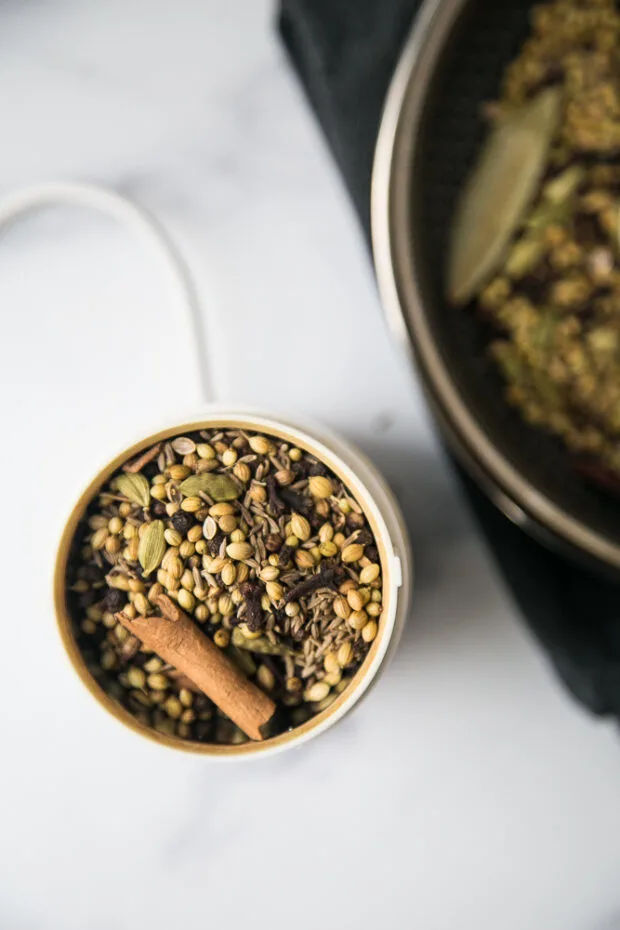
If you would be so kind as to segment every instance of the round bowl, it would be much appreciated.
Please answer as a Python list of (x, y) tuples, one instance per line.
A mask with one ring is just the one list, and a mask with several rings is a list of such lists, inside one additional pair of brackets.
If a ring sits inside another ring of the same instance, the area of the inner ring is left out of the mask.
[[(398, 644), (408, 612), (412, 580), (412, 558), (406, 530), (399, 508), (385, 481), (369, 460), (354, 446), (323, 428), (253, 411), (247, 412), (211, 408), (198, 417), (177, 422), (141, 438), (118, 454), (103, 467), (88, 485), (73, 507), (61, 537), (54, 571), (54, 600), (59, 633), (70, 661), (85, 687), (109, 713), (130, 729), (162, 745), (219, 759), (261, 756), (291, 748), (312, 739), (336, 724), (357, 704), (385, 669)], [(164, 734), (142, 724), (105, 692), (90, 673), (75, 639), (67, 604), (66, 578), (72, 540), (90, 502), (100, 488), (122, 464), (157, 442), (191, 431), (221, 427), (256, 430), (290, 442), (320, 459), (342, 480), (362, 507), (376, 540), (384, 582), (384, 610), (380, 619), (378, 633), (361, 668), (356, 673), (347, 689), (326, 709), (298, 727), (263, 742), (249, 742), (236, 745), (206, 744)]]
[(590, 566), (616, 575), (620, 569), (620, 502), (585, 482), (577, 473), (569, 453), (556, 438), (525, 425), (518, 413), (505, 403), (503, 382), (486, 350), (488, 336), (474, 312), (450, 306), (445, 298), (446, 263), (451, 225), (459, 195), (486, 133), (481, 116), (482, 104), (497, 98), (504, 68), (514, 58), (529, 31), (530, 0), (426, 0), (406, 43), (388, 94), (376, 150), (372, 187), (372, 236), (376, 271), (383, 304), (393, 332), (415, 359), (426, 392), (452, 450), (471, 475), (506, 516), (544, 542)]

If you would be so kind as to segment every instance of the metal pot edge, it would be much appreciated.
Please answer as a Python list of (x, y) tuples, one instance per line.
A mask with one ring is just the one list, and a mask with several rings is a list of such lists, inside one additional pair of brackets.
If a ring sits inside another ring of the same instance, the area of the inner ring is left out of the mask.
[[(406, 224), (395, 222), (396, 174), (404, 169), (411, 173), (413, 160), (404, 166), (397, 161), (405, 104), (412, 115), (414, 131), (409, 142), (413, 156), (425, 99), (440, 53), (468, 0), (426, 0), (415, 21), (401, 53), (385, 102), (375, 150), (371, 188), (371, 240), (379, 293), (389, 328), (409, 360), (417, 369), (437, 420), (456, 456), (480, 488), (506, 516), (543, 544), (593, 565), (616, 571), (620, 569), (620, 546), (574, 518), (523, 478), (493, 445), (473, 415), (461, 401), (442, 362), (426, 320), (414, 261), (409, 269), (410, 281), (406, 281), (396, 257), (396, 241)], [(399, 209), (403, 210), (403, 192)]]

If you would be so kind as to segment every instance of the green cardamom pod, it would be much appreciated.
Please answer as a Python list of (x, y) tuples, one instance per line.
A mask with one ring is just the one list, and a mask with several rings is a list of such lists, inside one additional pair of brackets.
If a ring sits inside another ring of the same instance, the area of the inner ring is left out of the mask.
[(156, 520), (148, 525), (140, 540), (138, 554), (138, 558), (145, 575), (150, 575), (154, 570), (158, 568), (163, 558), (167, 548), (164, 536), (164, 523), (160, 520)]
[(245, 651), (231, 644), (226, 650), (227, 655), (240, 669), (247, 677), (250, 677), (256, 673), (257, 667), (251, 656)]
[(241, 489), (231, 477), (225, 474), (204, 473), (190, 476), (180, 484), (179, 489), (185, 497), (197, 497), (201, 492), (206, 494), (216, 502), (224, 502), (237, 499), (241, 493)]
[(134, 474), (123, 474), (117, 477), (116, 484), (119, 493), (142, 507), (147, 507), (150, 502), (150, 489), (148, 480), (140, 473)]

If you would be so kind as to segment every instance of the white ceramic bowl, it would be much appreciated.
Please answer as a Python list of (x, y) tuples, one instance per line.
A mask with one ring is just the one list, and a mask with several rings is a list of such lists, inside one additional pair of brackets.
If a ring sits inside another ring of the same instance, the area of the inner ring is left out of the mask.
[[(262, 412), (210, 407), (198, 416), (171, 424), (141, 439), (117, 455), (101, 469), (82, 494), (72, 510), (61, 537), (54, 574), (54, 598), (59, 631), (70, 660), (85, 686), (109, 712), (131, 729), (163, 745), (216, 758), (263, 756), (296, 746), (313, 738), (337, 723), (357, 704), (385, 669), (398, 644), (408, 612), (412, 585), (412, 558), (405, 526), (397, 503), (385, 481), (373, 465), (356, 447), (322, 427)], [(67, 567), (72, 540), (88, 505), (99, 489), (122, 464), (158, 441), (196, 430), (215, 427), (247, 429), (273, 435), (308, 451), (322, 461), (344, 482), (361, 506), (372, 530), (378, 547), (384, 583), (383, 596), (384, 609), (379, 622), (379, 630), (366, 659), (349, 686), (330, 707), (294, 729), (262, 742), (250, 742), (232, 746), (194, 742), (163, 734), (143, 725), (102, 690), (90, 673), (75, 640), (67, 607), (66, 584)]]

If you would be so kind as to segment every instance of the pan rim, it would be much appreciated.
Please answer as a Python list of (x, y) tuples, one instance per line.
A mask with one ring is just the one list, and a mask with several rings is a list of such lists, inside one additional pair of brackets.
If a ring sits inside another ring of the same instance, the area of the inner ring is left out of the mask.
[[(375, 151), (371, 187), (371, 241), (379, 293), (389, 327), (411, 361), (415, 360), (417, 367), (458, 440), (488, 480), (476, 482), (514, 522), (516, 505), (526, 518), (515, 521), (525, 529), (532, 520), (575, 550), (616, 569), (620, 568), (620, 545), (573, 516), (520, 474), (487, 434), (478, 419), (462, 400), (437, 347), (427, 318), (419, 278), (419, 258), (408, 244), (411, 183), (419, 146), (421, 122), (426, 98), (443, 48), (468, 0), (426, 0), (405, 42), (386, 97)], [(489, 481), (497, 491), (494, 495), (489, 493)]]

